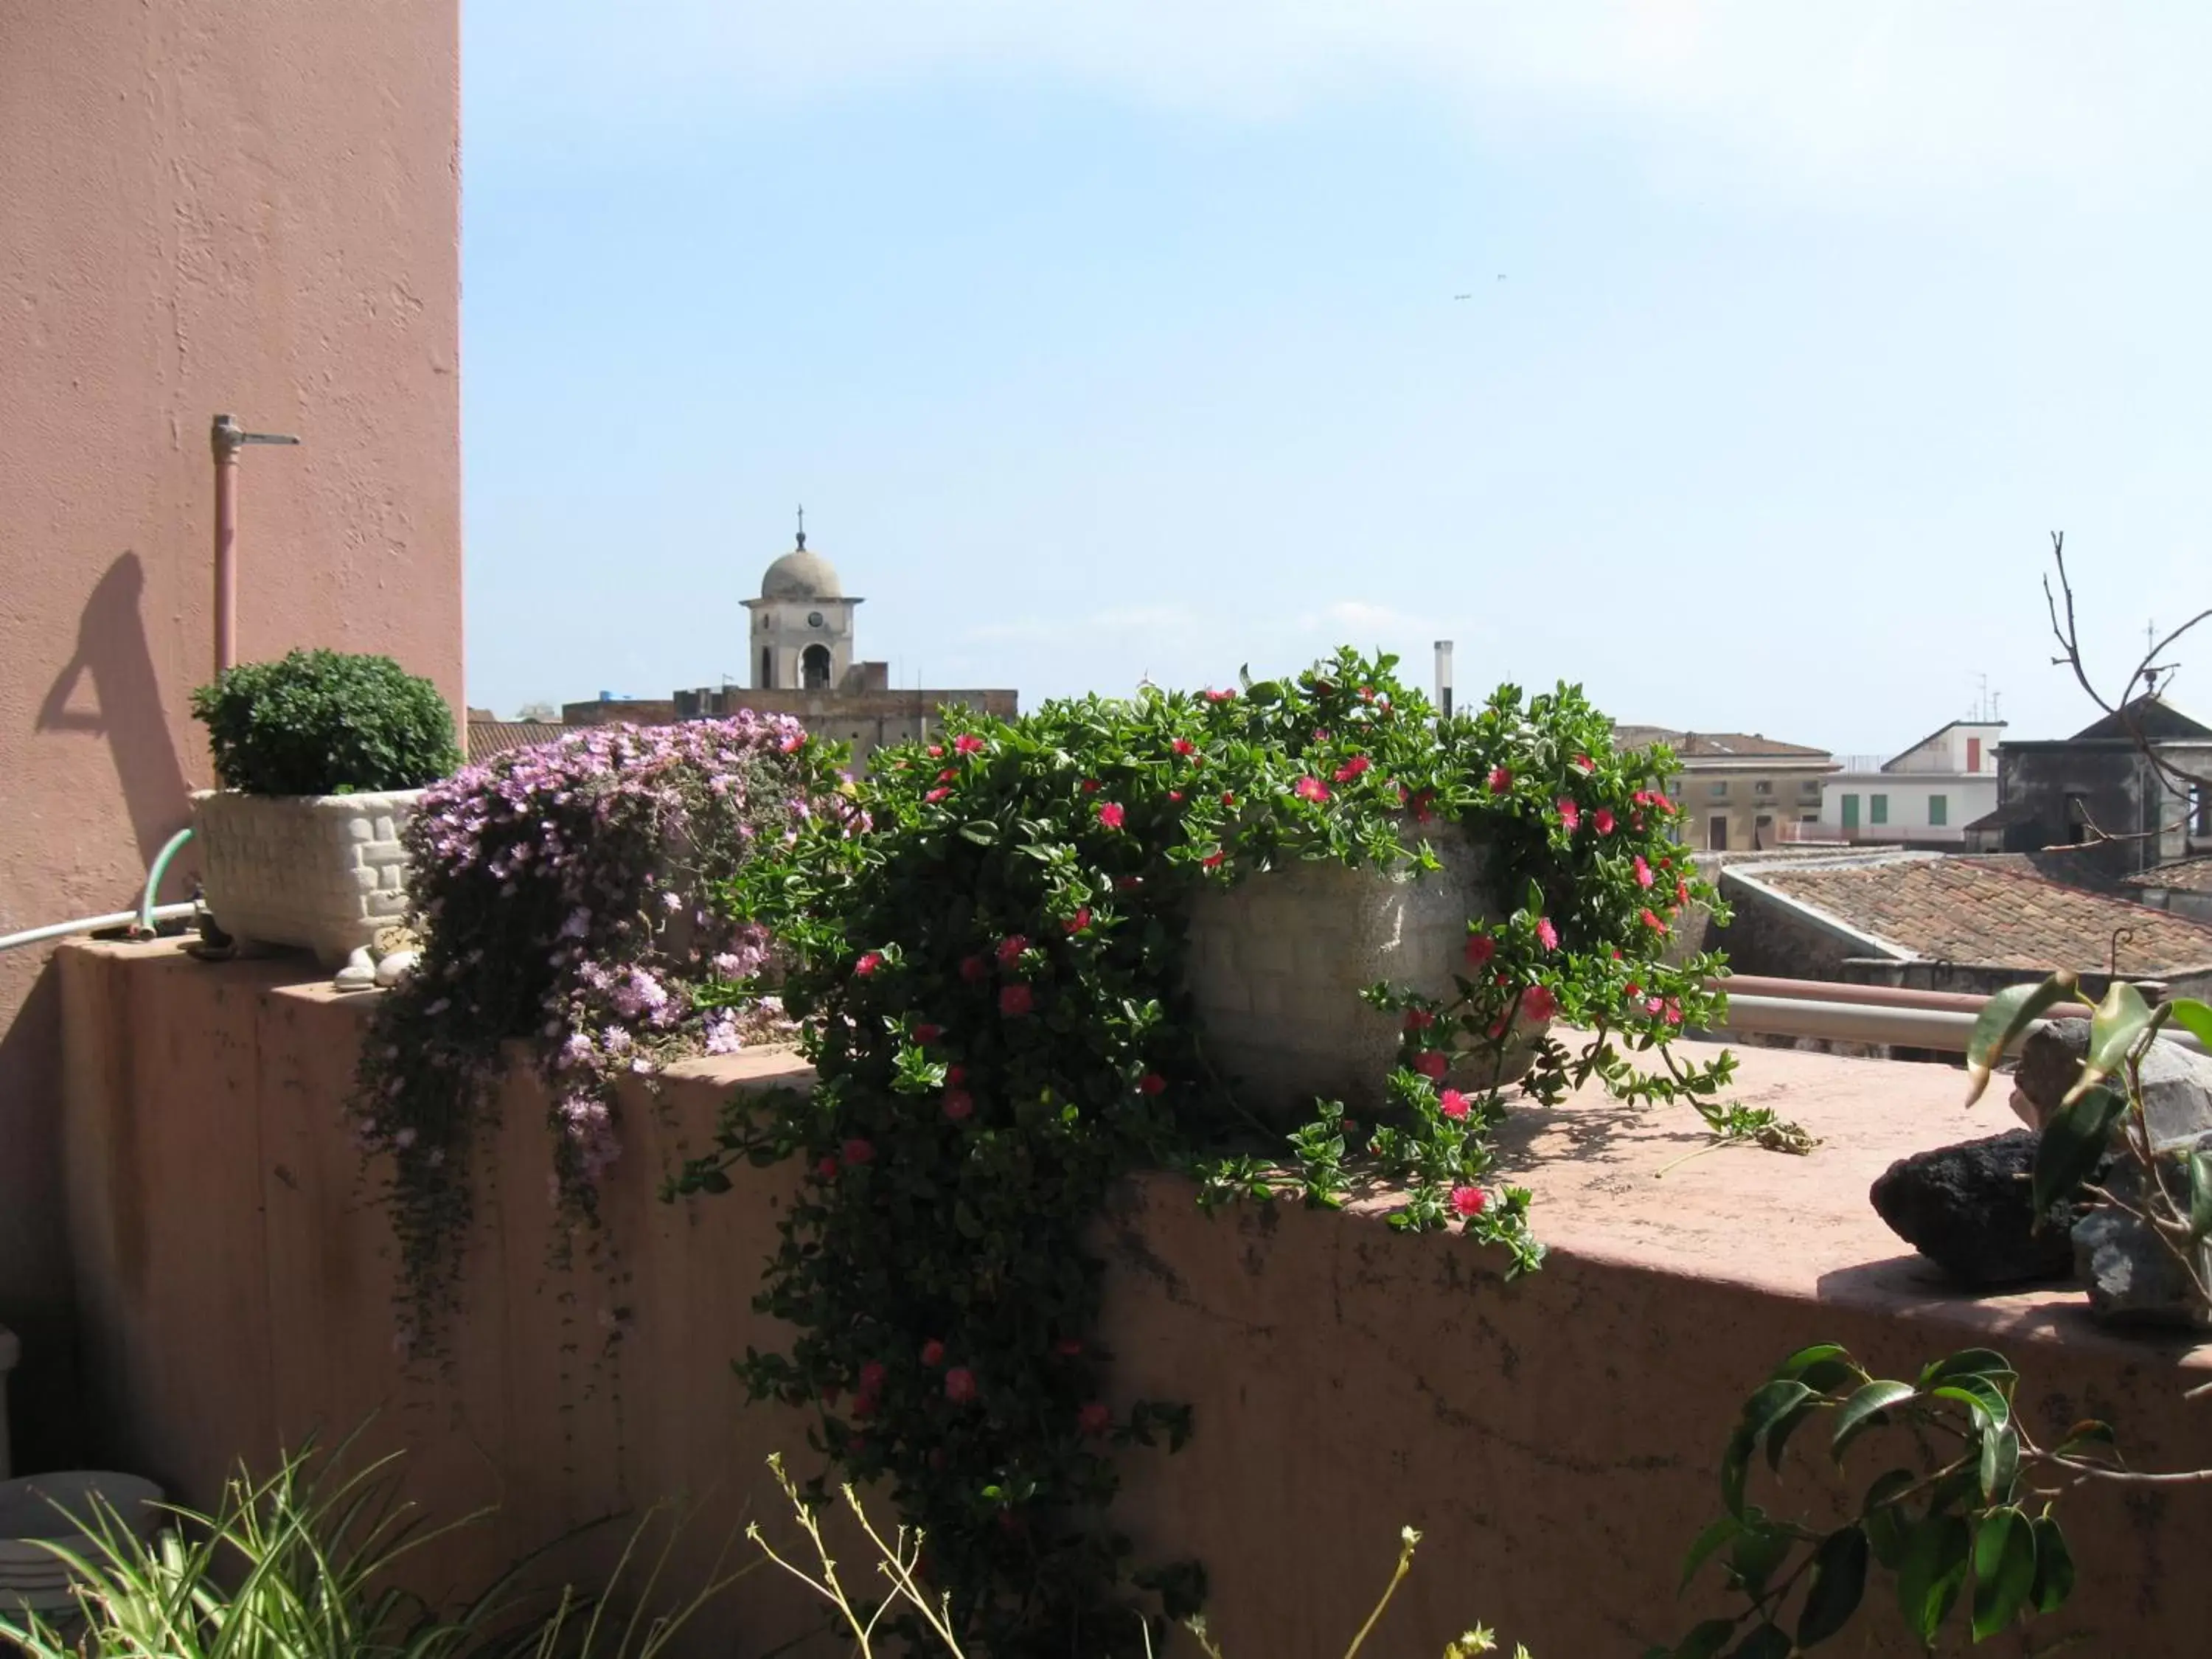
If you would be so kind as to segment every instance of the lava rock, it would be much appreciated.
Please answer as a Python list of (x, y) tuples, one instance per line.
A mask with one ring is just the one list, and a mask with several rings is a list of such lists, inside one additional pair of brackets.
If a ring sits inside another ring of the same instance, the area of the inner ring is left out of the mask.
[[(2071, 1229), (2075, 1275), (2087, 1288), (2092, 1315), (2110, 1324), (2200, 1327), (2212, 1323), (2212, 1313), (2186, 1268), (2150, 1226), (2120, 1207), (2102, 1205), (2082, 1214)], [(2125, 1154), (2113, 1158), (2098, 1182), (2123, 1204), (2140, 1207), (2143, 1184), (2139, 1167)], [(2166, 1150), (2184, 1156), (2195, 1148), (2212, 1146), (2212, 1132)], [(2199, 1273), (2212, 1267), (2204, 1246), (2197, 1247)]]
[(2039, 1136), (2026, 1129), (1912, 1155), (1892, 1164), (1869, 1191), (1873, 1206), (1891, 1229), (1965, 1287), (1984, 1288), (2065, 1278), (2074, 1270), (2076, 1252), (2068, 1233), (2075, 1212), (2064, 1206), (2039, 1231), (2033, 1225), (2031, 1179)]
[[(2152, 1045), (2140, 1065), (2145, 1114), (2154, 1149), (2167, 1151), (2212, 1132), (2212, 1058), (2195, 1054), (2176, 1043), (2161, 1041)], [(2035, 1127), (2049, 1121), (2079, 1075), (2088, 1043), (2090, 1027), (2087, 1019), (2065, 1019), (2042, 1027), (2025, 1039), (2015, 1073), (2015, 1110)]]

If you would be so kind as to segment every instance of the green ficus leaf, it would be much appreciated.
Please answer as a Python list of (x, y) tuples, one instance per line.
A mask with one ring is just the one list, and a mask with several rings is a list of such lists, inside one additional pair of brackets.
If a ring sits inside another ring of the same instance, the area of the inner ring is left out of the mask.
[(1699, 1570), (1719, 1548), (1733, 1540), (1742, 1530), (1744, 1522), (1734, 1515), (1726, 1515), (1713, 1522), (1702, 1530), (1686, 1552), (1678, 1589), (1678, 1595), (1686, 1589)]
[(1978, 1642), (2004, 1628), (2028, 1601), (2036, 1580), (2036, 1542), (2033, 1528), (2027, 1517), (2016, 1509), (2005, 1508), (1984, 1516), (1977, 1526), (1973, 1553), (1975, 1583), (1972, 1624), (1973, 1638)]
[(1878, 1380), (1868, 1382), (1854, 1393), (1838, 1411), (1832, 1434), (1831, 1450), (1839, 1459), (1850, 1441), (1881, 1419), (1881, 1413), (1916, 1397), (1917, 1391), (1912, 1385), (1893, 1380)]
[(1819, 1397), (1814, 1395), (1786, 1413), (1769, 1426), (1765, 1437), (1766, 1459), (1771, 1471), (1778, 1473), (1790, 1437), (1811, 1414), (1819, 1404)]
[(2045, 1125), (2037, 1148), (2032, 1177), (2032, 1204), (2039, 1218), (2047, 1215), (2057, 1204), (2070, 1197), (2092, 1172), (2109, 1146), (2112, 1128), (2126, 1109), (2125, 1098), (2113, 1090), (2094, 1089), (2074, 1099)]
[(1771, 1431), (1813, 1395), (1807, 1385), (1793, 1378), (1776, 1378), (1763, 1385), (1747, 1400), (1736, 1431), (1723, 1457), (1722, 1474), (1724, 1501), (1732, 1514), (1743, 1515), (1743, 1491), (1749, 1461)]
[(2011, 1378), (2016, 1375), (2010, 1361), (2002, 1353), (1986, 1348), (1972, 1348), (1957, 1352), (1923, 1368), (1919, 1379), (1921, 1388), (1928, 1389), (1951, 1378), (1972, 1376)]
[(1896, 1581), (1899, 1606), (1907, 1625), (1925, 1644), (1930, 1644), (1950, 1612), (1963, 1585), (1969, 1561), (1970, 1532), (1965, 1519), (1948, 1514), (1934, 1514), (1923, 1518), (1908, 1531)]
[(1729, 1565), (1736, 1583), (1747, 1594), (1755, 1598), (1763, 1594), (1769, 1578), (1790, 1555), (1795, 1541), (1793, 1534), (1780, 1528), (1753, 1524), (1744, 1528), (1736, 1538), (1730, 1551)]
[(2178, 997), (2166, 1005), (2172, 1022), (2185, 1030), (2209, 1050), (2212, 1050), (2212, 1006), (2199, 1000)]
[(1800, 1648), (1808, 1648), (1839, 1632), (1855, 1613), (1863, 1596), (1869, 1553), (1869, 1539), (1862, 1528), (1855, 1524), (1832, 1532), (1821, 1540), (1813, 1557), (1810, 1579), (1800, 1616), (1796, 1641)]
[(2058, 1522), (2046, 1515), (2033, 1520), (2034, 1573), (2028, 1597), (2038, 1613), (2047, 1614), (2058, 1611), (2070, 1596), (2075, 1583), (2075, 1569), (2070, 1553)]
[(2117, 1456), (2117, 1435), (2110, 1425), (2098, 1419), (2084, 1419), (2072, 1425), (2057, 1449), (2061, 1456)]
[(1968, 1376), (1954, 1379), (1929, 1391), (1928, 1397), (1967, 1406), (1978, 1425), (2002, 1426), (2010, 1421), (2010, 1403), (2001, 1389), (1987, 1377)]
[(2154, 1023), (2153, 1011), (2137, 988), (2125, 981), (2115, 981), (2092, 1015), (2090, 1043), (2081, 1073), (2061, 1103), (2069, 1105), (2079, 1100), (2119, 1067)]
[(2075, 994), (2078, 981), (2071, 971), (2063, 971), (2039, 984), (2007, 987), (1992, 995), (1984, 1005), (1969, 1039), (1967, 1055), (1969, 1090), (1966, 1104), (1972, 1107), (1984, 1091), (1995, 1067), (2013, 1042), (2021, 1036), (2052, 1006)]
[(1865, 1375), (1840, 1345), (1826, 1342), (1806, 1348), (1791, 1356), (1774, 1374), (1778, 1377), (1796, 1378), (1818, 1393), (1827, 1393), (1849, 1382), (1863, 1382)]
[(2020, 1455), (2020, 1443), (2017, 1431), (2008, 1423), (1984, 1429), (1978, 1470), (1984, 1501), (1994, 1504), (2009, 1500), (2017, 1477)]
[(1915, 1477), (1909, 1469), (1889, 1470), (1870, 1486), (1862, 1504), (1860, 1523), (1865, 1532), (1875, 1559), (1888, 1571), (1896, 1571), (1903, 1560), (1909, 1518), (1895, 1500), (1915, 1484)]

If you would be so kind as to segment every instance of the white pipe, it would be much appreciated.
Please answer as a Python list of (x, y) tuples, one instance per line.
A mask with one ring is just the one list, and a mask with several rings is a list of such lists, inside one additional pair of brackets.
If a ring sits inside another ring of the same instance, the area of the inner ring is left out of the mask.
[(0, 951), (64, 937), (124, 927), (140, 921), (143, 914), (155, 921), (178, 919), (195, 914), (198, 905), (191, 902), (183, 902), (153, 908), (149, 913), (134, 909), (50, 925), (0, 937)]

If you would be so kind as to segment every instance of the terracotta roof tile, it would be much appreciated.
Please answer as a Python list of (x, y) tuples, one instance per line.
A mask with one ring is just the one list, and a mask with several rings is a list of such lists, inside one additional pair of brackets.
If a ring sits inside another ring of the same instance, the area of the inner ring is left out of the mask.
[(1735, 732), (1692, 732), (1653, 726), (1616, 725), (1613, 737), (1617, 748), (1638, 748), (1664, 741), (1679, 758), (1759, 758), (1828, 760), (1829, 750), (1765, 738), (1763, 735)]
[(2082, 890), (1990, 861), (1954, 855), (1759, 869), (1751, 878), (1777, 892), (1826, 912), (1856, 930), (1878, 937), (1922, 959), (2037, 969), (2106, 969), (2117, 929), (2128, 928), (2134, 936), (2120, 945), (2120, 967), (2130, 973), (2165, 973), (2212, 965), (2212, 927), (2130, 902)]
[(2196, 892), (2212, 892), (2212, 854), (2169, 862), (2123, 878), (2123, 884), (2139, 887), (2156, 887)]
[(467, 724), (467, 760), (471, 763), (481, 763), (507, 750), (528, 744), (552, 740), (564, 735), (570, 728), (558, 722), (507, 721), (471, 718)]

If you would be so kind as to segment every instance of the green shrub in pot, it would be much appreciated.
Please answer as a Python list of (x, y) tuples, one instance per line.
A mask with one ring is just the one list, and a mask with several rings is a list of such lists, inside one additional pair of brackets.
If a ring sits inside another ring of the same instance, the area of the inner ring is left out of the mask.
[(452, 710), (434, 684), (381, 655), (295, 649), (279, 660), (236, 665), (192, 694), (192, 714), (207, 726), (217, 778), (225, 788), (264, 796), (318, 796), (416, 789), (453, 771), (460, 764)]

